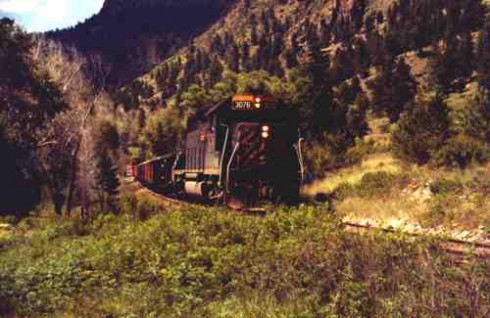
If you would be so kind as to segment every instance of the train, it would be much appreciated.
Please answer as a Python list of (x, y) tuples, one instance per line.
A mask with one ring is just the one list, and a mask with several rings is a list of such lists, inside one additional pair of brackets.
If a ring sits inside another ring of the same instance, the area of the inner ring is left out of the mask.
[(265, 202), (276, 204), (298, 204), (300, 188), (304, 178), (304, 167), (302, 150), (304, 141), (300, 134), (298, 111), (290, 107), (283, 102), (271, 96), (253, 95), (235, 95), (216, 104), (200, 109), (197, 114), (189, 119), (183, 148), (175, 152), (140, 163), (131, 168), (135, 180), (147, 187), (159, 192), (187, 199), (194, 199), (226, 205), (237, 210), (261, 206)]

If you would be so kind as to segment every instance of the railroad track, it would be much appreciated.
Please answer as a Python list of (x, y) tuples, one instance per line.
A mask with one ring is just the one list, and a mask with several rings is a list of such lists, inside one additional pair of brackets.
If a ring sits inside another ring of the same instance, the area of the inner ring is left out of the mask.
[[(471, 256), (481, 260), (490, 261), (490, 244), (488, 243), (477, 242), (431, 235), (431, 237), (435, 238), (438, 245), (443, 251), (456, 257), (460, 262), (466, 257)], [(342, 222), (348, 232), (360, 234), (377, 231), (388, 234), (402, 233), (408, 237), (419, 238), (427, 237), (427, 234), (410, 232), (397, 230), (396, 229), (350, 222)], [(168, 197), (164, 195), (155, 192), (138, 184), (136, 185), (137, 191), (143, 191), (163, 204), (167, 206), (171, 205), (176, 206), (189, 206), (197, 204), (184, 201)], [(245, 211), (248, 213), (259, 215), (264, 215), (267, 210), (260, 208), (256, 208)]]
[(193, 204), (191, 203), (172, 198), (166, 196), (162, 194), (155, 192), (148, 188), (136, 182), (128, 182), (125, 186), (126, 191), (137, 195), (143, 193), (157, 200), (159, 204), (167, 206), (171, 205), (176, 206), (185, 206)]
[[(440, 248), (449, 254), (462, 258), (470, 256), (483, 260), (490, 261), (490, 244), (486, 243), (449, 238), (431, 235), (431, 237), (435, 238), (440, 246)], [(427, 234), (409, 232), (396, 230), (392, 228), (387, 228), (376, 226), (361, 224), (350, 222), (344, 222), (346, 229), (353, 232), (361, 232), (378, 231), (391, 234), (402, 233), (407, 236), (417, 238), (427, 237)]]

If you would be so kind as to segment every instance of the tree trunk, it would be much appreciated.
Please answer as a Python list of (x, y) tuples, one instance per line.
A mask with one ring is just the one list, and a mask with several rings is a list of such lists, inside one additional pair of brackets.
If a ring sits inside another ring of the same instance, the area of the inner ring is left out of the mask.
[(71, 215), (73, 197), (74, 191), (76, 187), (75, 185), (76, 183), (76, 179), (78, 168), (77, 162), (78, 160), (78, 154), (80, 149), (81, 141), (81, 137), (78, 141), (72, 157), (71, 162), (72, 169), (69, 183), (68, 188), (68, 193), (66, 203), (66, 213), (68, 216)]

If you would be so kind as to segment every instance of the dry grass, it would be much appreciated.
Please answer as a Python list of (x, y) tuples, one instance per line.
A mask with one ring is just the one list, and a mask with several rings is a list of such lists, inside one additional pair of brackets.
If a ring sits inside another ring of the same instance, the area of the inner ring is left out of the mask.
[(374, 154), (370, 156), (359, 165), (347, 168), (328, 175), (325, 179), (316, 182), (304, 188), (304, 193), (308, 196), (313, 196), (320, 192), (329, 193), (333, 192), (341, 183), (358, 184), (364, 175), (371, 172), (378, 172), (382, 171), (397, 174), (402, 170), (401, 165), (390, 153), (382, 153), (380, 154)]
[[(435, 230), (458, 236), (460, 232), (469, 232), (470, 237), (477, 232), (478, 239), (490, 240), (490, 197), (488, 193), (490, 185), (490, 172), (488, 168), (483, 166), (470, 168), (465, 171), (403, 165), (389, 153), (382, 153), (369, 156), (360, 165), (340, 170), (305, 188), (304, 192), (306, 196), (313, 197), (318, 193), (332, 194), (345, 185), (357, 186), (357, 189), (365, 190), (361, 179), (368, 173), (386, 172), (396, 176), (403, 176), (409, 179), (403, 187), (387, 185), (386, 190), (382, 190), (369, 197), (356, 192), (361, 190), (351, 190), (346, 196), (342, 196), (334, 201), (334, 209), (339, 216), (349, 221), (382, 225), (405, 229), (421, 229)], [(453, 185), (454, 189), (437, 191), (433, 188), (439, 183)]]
[(395, 223), (413, 221), (421, 218), (427, 212), (428, 204), (423, 195), (414, 195), (407, 193), (401, 195), (399, 194), (387, 197), (371, 198), (349, 197), (335, 205), (338, 213), (345, 218), (352, 220), (355, 219), (368, 219), (387, 224), (391, 226)]

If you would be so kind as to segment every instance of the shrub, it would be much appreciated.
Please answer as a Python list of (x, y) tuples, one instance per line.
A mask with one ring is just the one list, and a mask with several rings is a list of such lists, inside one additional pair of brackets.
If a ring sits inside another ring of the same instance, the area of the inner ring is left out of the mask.
[[(166, 211), (141, 222), (132, 220), (129, 215), (101, 215), (94, 222), (89, 234), (83, 237), (61, 236), (49, 239), (45, 232), (31, 233), (28, 237), (0, 252), (0, 297), (7, 315), (28, 316), (76, 316), (80, 317), (109, 316), (247, 317), (276, 316), (303, 317), (336, 316), (451, 316), (472, 312), (476, 316), (483, 316), (490, 303), (489, 299), (490, 269), (486, 263), (472, 262), (456, 265), (453, 260), (442, 253), (437, 242), (420, 239), (406, 239), (403, 235), (374, 233), (364, 236), (345, 231), (338, 218), (314, 207), (284, 208), (273, 211), (263, 217), (253, 217), (219, 209), (192, 206)], [(366, 176), (365, 183), (374, 186), (384, 185), (390, 176)]]
[(363, 158), (372, 152), (374, 148), (374, 142), (368, 142), (357, 138), (354, 146), (349, 146), (348, 142), (344, 140), (345, 136), (339, 135), (329, 135), (323, 144), (310, 145), (306, 147), (305, 160), (307, 170), (313, 179), (314, 178), (323, 177), (327, 171), (357, 164), (361, 162)]
[(463, 185), (460, 181), (452, 179), (442, 178), (430, 183), (430, 191), (435, 194), (444, 194), (457, 192), (462, 190), (463, 189)]
[(342, 200), (349, 196), (356, 196), (369, 198), (379, 196), (385, 196), (391, 194), (394, 189), (399, 189), (405, 187), (409, 181), (409, 178), (405, 175), (398, 175), (383, 171), (371, 172), (367, 173), (363, 176), (358, 184), (342, 183), (334, 191), (336, 198)]
[(483, 142), (462, 134), (459, 134), (448, 139), (444, 146), (435, 154), (435, 161), (448, 167), (458, 167), (463, 169), (472, 163), (483, 163), (488, 161), (490, 155), (488, 146)]
[(428, 163), (433, 158), (434, 152), (443, 147), (449, 136), (449, 124), (448, 107), (441, 96), (438, 95), (428, 102), (418, 101), (407, 111), (401, 117), (393, 133), (392, 139), (395, 154), (402, 159), (409, 161), (415, 162), (420, 165)]
[(323, 176), (326, 171), (330, 169), (334, 166), (335, 160), (332, 156), (327, 146), (320, 145), (316, 145), (311, 147), (307, 147), (305, 155), (305, 162), (307, 171), (311, 179)]

